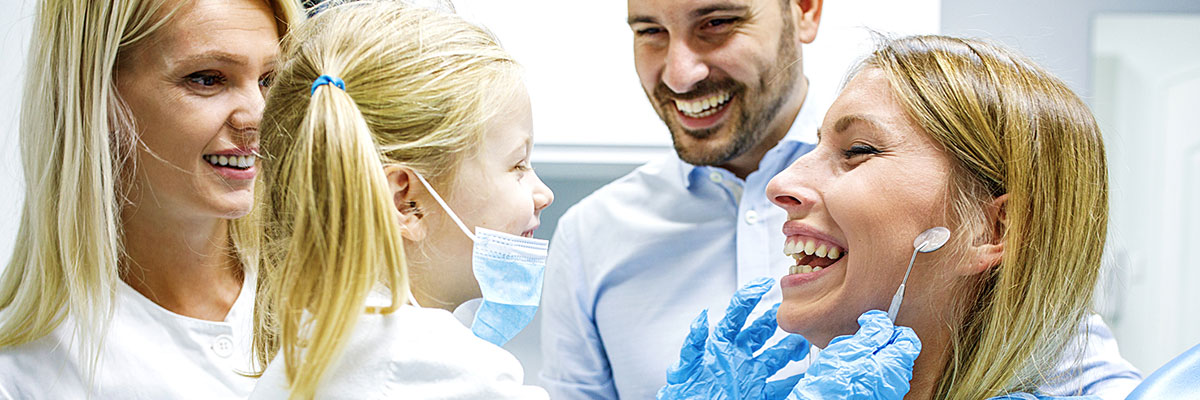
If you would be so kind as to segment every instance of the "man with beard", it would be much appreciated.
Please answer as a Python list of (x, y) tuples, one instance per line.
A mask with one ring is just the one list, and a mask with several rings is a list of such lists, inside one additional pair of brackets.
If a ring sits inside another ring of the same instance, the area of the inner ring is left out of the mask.
[[(709, 310), (709, 321), (719, 321), (734, 290), (757, 277), (784, 277), (793, 260), (783, 252), (785, 211), (772, 205), (764, 193), (769, 180), (814, 146), (799, 139), (816, 131), (831, 98), (819, 98), (811, 93), (801, 64), (801, 46), (815, 40), (821, 16), (822, 0), (628, 0), (628, 22), (634, 34), (635, 65), (644, 91), (671, 133), (676, 155), (653, 161), (602, 188), (572, 207), (560, 220), (552, 240), (544, 289), (542, 343), (545, 360), (541, 381), (554, 399), (650, 399), (665, 382), (665, 370), (676, 361), (690, 322), (704, 308)], [(1118, 353), (1107, 327), (1095, 317), (1079, 339), (1090, 336), (1083, 363), (1066, 373), (1059, 388), (1042, 388), (1051, 394), (1073, 394), (1060, 388), (1073, 387), (1128, 393), (1141, 377)], [(766, 295), (751, 320), (781, 299), (778, 289)], [(787, 372), (799, 372), (805, 365), (796, 362)]]

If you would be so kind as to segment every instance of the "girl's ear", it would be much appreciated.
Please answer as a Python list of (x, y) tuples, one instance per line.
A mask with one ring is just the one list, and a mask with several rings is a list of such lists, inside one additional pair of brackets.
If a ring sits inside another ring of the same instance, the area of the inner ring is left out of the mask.
[(423, 221), (424, 213), (422, 205), (417, 202), (417, 194), (424, 189), (413, 171), (409, 168), (394, 164), (384, 165), (384, 170), (393, 200), (394, 215), (404, 238), (411, 241), (422, 241), (426, 235), (426, 228)]
[(1005, 208), (1008, 194), (1004, 194), (994, 199), (985, 209), (985, 230), (982, 237), (976, 239), (971, 248), (971, 258), (967, 264), (968, 274), (977, 274), (999, 265), (1004, 253), (1004, 247), (1007, 224)]

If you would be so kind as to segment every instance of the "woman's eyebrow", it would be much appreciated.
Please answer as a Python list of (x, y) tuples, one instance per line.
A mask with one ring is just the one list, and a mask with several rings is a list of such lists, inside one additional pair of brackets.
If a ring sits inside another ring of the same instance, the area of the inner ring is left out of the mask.
[(188, 63), (207, 61), (216, 61), (222, 63), (243, 66), (249, 65), (249, 59), (243, 55), (217, 50), (211, 50), (201, 53), (187, 56), (180, 59), (181, 62)]
[(868, 125), (873, 129), (881, 131), (886, 131), (885, 125), (877, 119), (867, 114), (848, 114), (838, 119), (834, 125), (834, 131), (838, 133), (843, 132), (856, 122), (864, 123)]
[[(840, 134), (849, 128), (853, 124), (857, 122), (867, 124), (871, 129), (879, 131), (886, 131), (884, 124), (877, 119), (867, 114), (849, 114), (839, 118), (833, 125), (833, 133)], [(819, 143), (823, 138), (824, 134), (829, 130), (822, 126), (817, 129), (816, 135)]]

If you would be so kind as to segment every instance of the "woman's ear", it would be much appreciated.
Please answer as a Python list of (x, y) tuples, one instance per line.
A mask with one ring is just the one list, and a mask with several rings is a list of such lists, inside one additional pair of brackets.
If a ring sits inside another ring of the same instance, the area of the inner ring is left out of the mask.
[(1000, 264), (1004, 253), (1004, 246), (1007, 229), (1006, 212), (1006, 204), (1008, 193), (995, 198), (985, 209), (984, 230), (972, 245), (972, 259), (968, 262), (969, 273), (974, 274), (981, 273)]
[(424, 189), (413, 171), (409, 168), (394, 164), (384, 165), (384, 170), (393, 201), (394, 216), (400, 227), (402, 236), (406, 239), (412, 241), (419, 241), (425, 239), (426, 229), (423, 221), (424, 213), (421, 204), (416, 200), (418, 192)]

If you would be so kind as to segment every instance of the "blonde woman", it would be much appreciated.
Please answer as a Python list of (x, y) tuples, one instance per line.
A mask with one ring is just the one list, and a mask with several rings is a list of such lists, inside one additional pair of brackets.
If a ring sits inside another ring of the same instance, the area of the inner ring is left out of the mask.
[[(933, 253), (916, 255), (894, 323), (913, 328), (921, 342), (921, 351), (913, 366), (910, 391), (893, 392), (894, 387), (857, 387), (879, 398), (932, 399), (1036, 398), (1078, 394), (1090, 388), (1076, 387), (1048, 395), (1037, 391), (1079, 371), (1071, 340), (1088, 312), (1105, 238), (1107, 215), (1107, 175), (1102, 137), (1088, 108), (1065, 84), (1020, 54), (985, 42), (941, 36), (919, 36), (884, 41), (855, 71), (824, 119), (817, 147), (770, 181), (766, 194), (789, 215), (782, 228), (797, 264), (780, 282), (784, 299), (778, 310), (778, 326), (824, 347), (859, 329), (855, 318), (889, 308), (914, 253), (914, 238), (933, 227), (948, 227), (948, 243)], [(1106, 391), (1129, 393), (1137, 377), (1113, 382), (1098, 381), (1095, 385), (1121, 385)]]
[(252, 221), (237, 219), (250, 213), (256, 169), (254, 161), (265, 88), (273, 72), (278, 40), (298, 14), (300, 7), (289, 0), (160, 0), (94, 1), (47, 0), (40, 2), (31, 45), (20, 137), (27, 185), (19, 238), (0, 287), (0, 398), (245, 398), (255, 382), (242, 373), (252, 370), (249, 347), (256, 257)]
[[(497, 346), (528, 322), (540, 291), (546, 244), (531, 237), (541, 211), (554, 200), (551, 192), (530, 168), (532, 129), (530, 105), (518, 66), (489, 33), (454, 15), (392, 1), (363, 1), (329, 6), (313, 18), (297, 25), (284, 41), (280, 67), (267, 102), (263, 127), (264, 173), (260, 185), (265, 236), (255, 346), (258, 361), (268, 364), (251, 398), (411, 398), (546, 399), (544, 389), (522, 385), (522, 367), (513, 356)], [(473, 319), (460, 322), (450, 312), (482, 294), (483, 304)], [(521, 292), (527, 301), (508, 304), (492, 300), (497, 285)]]

